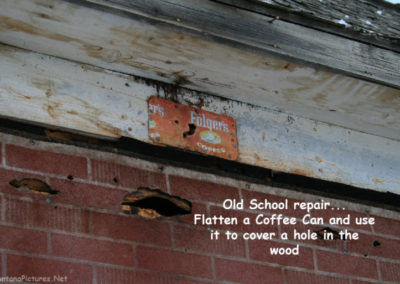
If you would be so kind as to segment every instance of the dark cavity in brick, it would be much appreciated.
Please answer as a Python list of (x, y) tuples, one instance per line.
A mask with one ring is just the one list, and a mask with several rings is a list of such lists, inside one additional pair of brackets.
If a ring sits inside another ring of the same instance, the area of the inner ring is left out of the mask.
[(376, 247), (380, 246), (382, 244), (377, 240), (376, 239), (373, 243), (373, 246)]
[(34, 193), (42, 194), (44, 195), (57, 194), (59, 191), (53, 189), (46, 183), (41, 180), (33, 178), (24, 178), (20, 179), (14, 179), (9, 182), (10, 185), (16, 188), (20, 188), (21, 187), (26, 188), (33, 192)]
[(141, 187), (136, 191), (125, 196), (121, 204), (121, 208), (124, 213), (133, 215), (136, 214), (147, 219), (154, 219), (162, 217), (166, 217), (179, 216), (192, 213), (192, 203), (177, 196), (170, 195), (158, 189), (152, 189)]

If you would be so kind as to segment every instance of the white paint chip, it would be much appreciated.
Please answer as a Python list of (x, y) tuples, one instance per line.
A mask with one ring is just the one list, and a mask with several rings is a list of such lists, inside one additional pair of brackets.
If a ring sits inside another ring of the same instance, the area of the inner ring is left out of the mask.
[(338, 20), (335, 21), (338, 23), (344, 25), (347, 27), (348, 27), (352, 26), (344, 20), (342, 19)]

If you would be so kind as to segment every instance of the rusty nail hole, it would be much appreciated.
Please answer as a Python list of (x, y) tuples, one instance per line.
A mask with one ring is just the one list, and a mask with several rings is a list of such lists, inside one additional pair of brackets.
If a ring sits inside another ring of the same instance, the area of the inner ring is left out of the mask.
[(130, 86), (129, 83), (125, 83), (125, 86), (128, 87)]
[(45, 195), (53, 194), (57, 194), (59, 191), (53, 189), (46, 183), (41, 180), (33, 178), (23, 178), (18, 180), (14, 179), (9, 182), (10, 185), (16, 188), (22, 187), (26, 188), (35, 193), (39, 193)]
[(124, 213), (132, 215), (136, 214), (147, 219), (154, 219), (162, 217), (169, 217), (190, 214), (192, 210), (192, 203), (177, 196), (170, 195), (158, 189), (152, 189), (141, 187), (139, 187), (137, 191), (130, 193), (124, 197), (120, 207)]
[(376, 247), (380, 246), (382, 244), (377, 240), (376, 239), (373, 243), (373, 246)]
[(130, 127), (128, 127), (128, 131), (132, 131), (132, 128)]
[(118, 178), (116, 177), (114, 177), (113, 180), (114, 183), (118, 183)]
[(69, 175), (66, 177), (70, 180), (73, 180), (75, 178), (71, 175)]
[(185, 138), (190, 135), (193, 135), (195, 132), (196, 127), (195, 124), (190, 123), (189, 125), (188, 123), (189, 129), (190, 130), (183, 133), (183, 137)]

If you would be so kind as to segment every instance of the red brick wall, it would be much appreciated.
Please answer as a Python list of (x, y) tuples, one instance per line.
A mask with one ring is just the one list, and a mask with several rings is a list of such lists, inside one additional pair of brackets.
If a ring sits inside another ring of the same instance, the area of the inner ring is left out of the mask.
[[(194, 213), (217, 214), (236, 216), (252, 216), (259, 213), (247, 210), (234, 212), (222, 209), (221, 204), (225, 198), (248, 199), (254, 198), (280, 201), (285, 199), (315, 201), (321, 197), (237, 181), (230, 179), (97, 151), (56, 144), (35, 141), (0, 133), (0, 231), (1, 276), (67, 276), (70, 283), (308, 283), (400, 283), (400, 217), (398, 213), (337, 200), (330, 200), (335, 206), (347, 208), (339, 214), (350, 213), (355, 216), (376, 216), (376, 225), (357, 227), (352, 226), (350, 230), (360, 232), (360, 241), (303, 241), (300, 245), (300, 256), (272, 256), (266, 253), (268, 247), (277, 245), (292, 247), (298, 243), (294, 241), (245, 241), (240, 238), (234, 242), (221, 239), (217, 241), (209, 240), (209, 227), (193, 225), (193, 216), (189, 216), (152, 221), (121, 214), (119, 205), (124, 195), (140, 186), (158, 188), (190, 200), (193, 204)], [(10, 180), (23, 177), (38, 178), (46, 182), (59, 191), (57, 195), (49, 197), (32, 193), (25, 189), (16, 189), (8, 184)], [(262, 226), (214, 226), (218, 229), (237, 231), (264, 231)], [(281, 212), (288, 216), (300, 217), (303, 212), (288, 210)], [(289, 228), (281, 226), (268, 227), (268, 231), (283, 232)], [(328, 216), (332, 211), (323, 211), (321, 215)], [(298, 230), (305, 229), (304, 225), (295, 225)], [(377, 240), (381, 244), (376, 247), (372, 244)], [(312, 226), (318, 229), (324, 226)]]

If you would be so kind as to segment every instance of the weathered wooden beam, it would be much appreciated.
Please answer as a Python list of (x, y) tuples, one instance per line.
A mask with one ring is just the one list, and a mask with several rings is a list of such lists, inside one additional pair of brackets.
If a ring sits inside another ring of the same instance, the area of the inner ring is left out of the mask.
[(239, 149), (238, 162), (290, 173), (294, 173), (380, 191), (400, 192), (400, 151), (400, 142), (334, 126), (244, 103), (196, 92), (170, 85), (139, 79), (128, 75), (97, 68), (7, 46), (0, 44), (0, 116), (46, 125), (51, 128), (68, 128), (73, 130), (116, 139), (122, 136), (130, 137), (144, 142), (151, 143), (148, 133), (148, 120), (147, 101), (152, 95), (171, 99), (184, 104), (202, 102), (204, 110), (231, 116), (236, 120)]
[(335, 34), (348, 38), (388, 49), (395, 51), (400, 52), (400, 23), (398, 19), (400, 18), (400, 9), (394, 5), (385, 1), (377, 0), (338, 0), (334, 1), (306, 0), (301, 1), (291, 0), (213, 0), (235, 7), (270, 16), (280, 17), (279, 19)]
[(392, 51), (380, 48), (314, 29), (284, 21), (273, 21), (275, 17), (271, 17), (212, 1), (196, 0), (189, 1), (181, 0), (139, 0), (135, 1), (121, 0), (84, 0), (84, 1), (103, 5), (134, 14), (139, 14), (159, 22), (173, 22), (177, 26), (183, 29), (198, 31), (202, 33), (213, 37), (217, 40), (228, 41), (232, 44), (240, 44), (245, 47), (255, 49), (259, 52), (265, 52), (278, 55), (284, 58), (332, 69), (343, 73), (400, 88), (398, 54)]
[[(385, 50), (378, 49), (342, 38), (280, 21), (270, 24), (267, 17), (206, 1), (129, 1), (129, 6), (123, 6), (121, 1), (114, 0), (115, 8), (127, 12), (122, 14), (113, 9), (102, 6), (93, 6), (86, 1), (70, 2), (57, 0), (15, 1), (5, 0), (0, 2), (0, 42), (120, 72), (158, 80), (231, 99), (328, 123), (392, 139), (400, 139), (400, 90), (375, 84), (361, 80), (308, 67), (274, 57), (273, 54), (301, 59), (310, 56), (306, 61), (339, 68), (356, 75), (361, 73), (371, 79), (399, 84), (399, 54)], [(111, 1), (95, 1), (101, 4), (111, 5)], [(377, 78), (378, 74), (388, 76), (386, 80)]]

